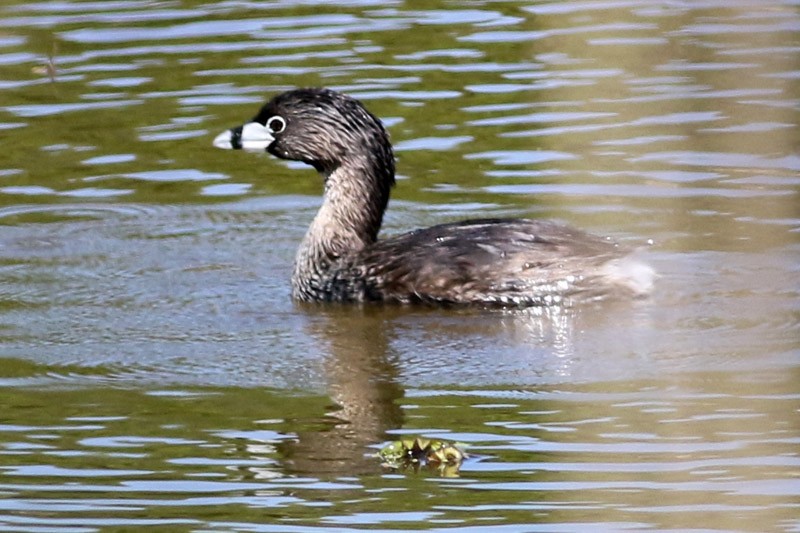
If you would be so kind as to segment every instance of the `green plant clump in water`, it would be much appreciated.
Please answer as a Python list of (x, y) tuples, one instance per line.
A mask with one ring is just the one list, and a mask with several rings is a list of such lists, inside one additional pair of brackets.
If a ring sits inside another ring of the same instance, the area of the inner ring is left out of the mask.
[(383, 462), (382, 466), (395, 470), (405, 470), (412, 467), (416, 472), (422, 467), (438, 471), (440, 475), (447, 477), (454, 477), (458, 475), (458, 471), (463, 461), (467, 456), (463, 450), (464, 444), (460, 443), (453, 443), (437, 440), (431, 440), (418, 437), (412, 439), (405, 439), (391, 442), (382, 448), (378, 454)]

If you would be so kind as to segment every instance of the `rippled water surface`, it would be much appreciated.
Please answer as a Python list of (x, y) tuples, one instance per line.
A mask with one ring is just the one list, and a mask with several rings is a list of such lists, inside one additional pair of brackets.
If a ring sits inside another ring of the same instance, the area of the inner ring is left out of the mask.
[[(0, 531), (78, 532), (156, 527), (166, 531), (458, 530), (477, 531), (800, 531), (800, 12), (796, 1), (384, 2), (120, 2), (2, 2), (0, 17)], [(295, 86), (327, 86), (355, 95), (385, 121), (397, 148), (399, 177), (384, 229), (386, 234), (468, 217), (513, 216), (559, 219), (638, 248), (660, 275), (650, 299), (568, 309), (505, 311), (296, 305), (289, 300), (288, 279), (294, 252), (319, 203), (321, 182), (312, 169), (262, 156), (211, 149), (214, 135), (251, 117), (267, 96)], [(387, 472), (371, 454), (403, 434), (462, 441), (470, 454), (457, 477), (439, 477), (436, 471)]]

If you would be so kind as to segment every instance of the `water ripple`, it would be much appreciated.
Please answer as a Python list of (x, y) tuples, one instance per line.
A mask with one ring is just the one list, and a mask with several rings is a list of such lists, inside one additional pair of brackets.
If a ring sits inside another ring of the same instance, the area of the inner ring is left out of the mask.
[(67, 112), (75, 112), (91, 110), (124, 107), (143, 104), (142, 100), (135, 99), (131, 100), (118, 100), (103, 102), (89, 102), (58, 104), (34, 104), (28, 105), (6, 106), (5, 110), (17, 116), (28, 118), (59, 114)]
[(166, 209), (162, 206), (137, 204), (98, 204), (82, 203), (71, 205), (58, 204), (54, 205), (16, 205), (0, 207), (0, 219), (9, 218), (27, 214), (44, 213), (55, 214), (62, 216), (81, 218), (88, 216), (100, 218), (123, 216), (146, 216)]

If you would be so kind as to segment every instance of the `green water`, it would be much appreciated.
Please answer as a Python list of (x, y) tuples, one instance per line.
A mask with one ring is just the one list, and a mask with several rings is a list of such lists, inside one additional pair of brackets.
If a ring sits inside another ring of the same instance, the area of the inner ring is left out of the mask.
[[(0, 531), (262, 531), (376, 530), (487, 531), (797, 531), (800, 473), (800, 202), (798, 12), (791, 2), (677, 4), (644, 2), (352, 2), (333, 4), (250, 2), (2, 2), (0, 12)], [(660, 275), (651, 299), (569, 309), (510, 311), (296, 305), (289, 298), (289, 275), (295, 250), (318, 206), (322, 185), (312, 169), (261, 155), (214, 150), (214, 135), (253, 116), (265, 98), (291, 87), (320, 85), (348, 92), (384, 120), (395, 144), (399, 177), (385, 221), (385, 234), (471, 217), (513, 216), (555, 218), (636, 247)], [(436, 470), (386, 471), (374, 455), (383, 444), (410, 434), (463, 442), (469, 454), (457, 477), (440, 477)]]

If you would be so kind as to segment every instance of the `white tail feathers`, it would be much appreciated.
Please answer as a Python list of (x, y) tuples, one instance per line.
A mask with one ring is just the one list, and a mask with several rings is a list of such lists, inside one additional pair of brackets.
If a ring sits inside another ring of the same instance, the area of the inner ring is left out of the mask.
[(651, 293), (657, 276), (655, 270), (633, 254), (610, 261), (603, 266), (602, 275), (607, 278), (609, 282), (625, 288), (631, 291), (634, 296), (642, 297)]

